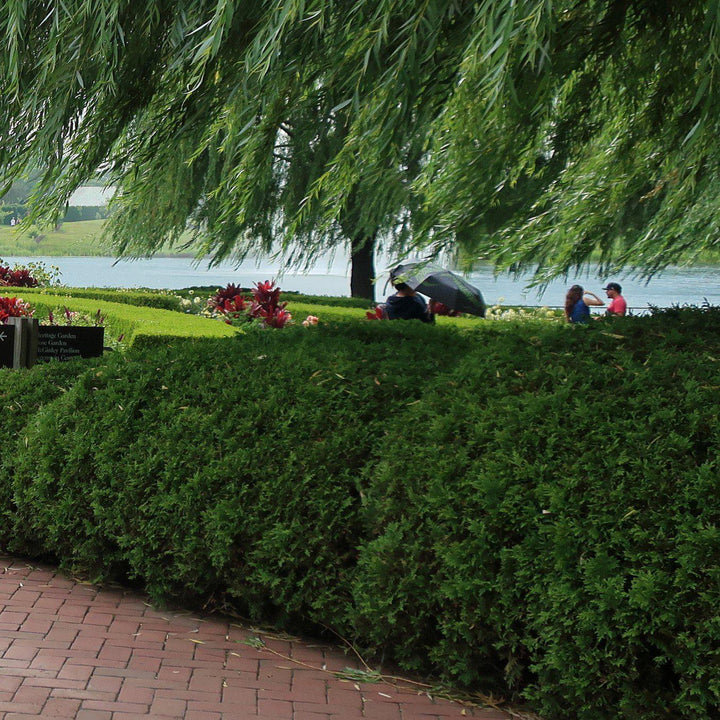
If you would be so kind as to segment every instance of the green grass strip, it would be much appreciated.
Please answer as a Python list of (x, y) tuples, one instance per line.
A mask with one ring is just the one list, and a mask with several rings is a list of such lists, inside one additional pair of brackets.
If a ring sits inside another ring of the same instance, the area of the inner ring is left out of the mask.
[(196, 338), (216, 338), (233, 336), (238, 333), (239, 329), (222, 322), (195, 315), (180, 313), (168, 310), (137, 306), (101, 300), (79, 298), (68, 295), (27, 292), (26, 288), (16, 288), (11, 290), (5, 289), (0, 292), (4, 295), (28, 298), (36, 310), (36, 315), (41, 316), (51, 311), (57, 315), (66, 307), (70, 310), (85, 313), (93, 317), (98, 311), (104, 316), (108, 335), (115, 338), (123, 334), (125, 343), (132, 344), (141, 336)]

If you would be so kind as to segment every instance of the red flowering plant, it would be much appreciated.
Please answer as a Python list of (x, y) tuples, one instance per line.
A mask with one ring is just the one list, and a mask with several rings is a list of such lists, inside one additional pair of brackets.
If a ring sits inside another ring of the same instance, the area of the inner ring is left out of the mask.
[(288, 303), (279, 301), (281, 290), (276, 286), (274, 281), (255, 282), (255, 287), (251, 290), (252, 299), (242, 296), (242, 289), (231, 283), (225, 288), (220, 290), (208, 300), (208, 307), (213, 315), (220, 315), (226, 323), (259, 321), (264, 327), (280, 328), (284, 327), (293, 320), (291, 315), (285, 308)]
[(237, 319), (246, 313), (248, 309), (248, 302), (241, 295), (237, 295), (232, 298), (224, 300), (220, 307), (221, 311), (230, 317)]
[(387, 313), (383, 304), (378, 304), (373, 311), (366, 311), (366, 318), (369, 320), (382, 320), (387, 319)]
[(261, 308), (258, 312), (258, 318), (262, 320), (263, 324), (268, 327), (277, 328), (282, 328), (292, 321), (292, 314), (283, 308), (278, 307), (273, 309), (267, 309)]
[(233, 320), (241, 320), (245, 318), (248, 306), (248, 302), (242, 295), (243, 289), (230, 282), (225, 288), (221, 288), (212, 296), (208, 299), (207, 304), (210, 315), (214, 316), (221, 315), (226, 323), (232, 324)]
[(453, 317), (461, 317), (461, 312), (457, 311), (438, 301), (431, 300), (429, 304), (429, 311), (434, 314), (437, 315)]
[(37, 287), (39, 283), (33, 276), (29, 270), (25, 268), (11, 268), (7, 266), (0, 265), (0, 286), (25, 287)]
[(55, 266), (46, 267), (43, 263), (37, 262), (32, 262), (26, 265), (21, 265), (17, 264), (12, 267), (0, 259), (0, 286), (27, 287), (49, 286), (59, 283), (60, 270)]
[(280, 288), (276, 286), (274, 281), (255, 282), (255, 288), (252, 289), (253, 300), (249, 312), (251, 319), (261, 319), (264, 324), (269, 327), (280, 328), (284, 327), (292, 320), (292, 316), (286, 309), (287, 302), (280, 302)]
[(24, 302), (21, 298), (0, 296), (0, 324), (6, 324), (8, 318), (13, 317), (32, 317), (34, 311), (28, 303)]
[(280, 304), (279, 301), (281, 290), (276, 286), (274, 281), (257, 282), (252, 290), (253, 304), (259, 307), (252, 312), (257, 313), (259, 308), (270, 310), (280, 307), (284, 308), (287, 303)]
[[(241, 294), (245, 291), (235, 284), (229, 283), (226, 287), (220, 289), (212, 296), (207, 301), (208, 307), (214, 310), (220, 310), (228, 307), (228, 302), (231, 306), (237, 303), (242, 303), (245, 301)], [(242, 304), (240, 309), (245, 309)]]

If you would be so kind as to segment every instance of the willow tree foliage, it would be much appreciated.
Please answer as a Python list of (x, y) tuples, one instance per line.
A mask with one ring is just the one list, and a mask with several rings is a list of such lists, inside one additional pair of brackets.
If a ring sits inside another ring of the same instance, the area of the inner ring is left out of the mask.
[(38, 194), (37, 214), (53, 214), (79, 185), (101, 168), (119, 188), (110, 230), (119, 254), (144, 255), (168, 240), (177, 243), (188, 228), (198, 233), (213, 259), (237, 258), (279, 242), (300, 250), (290, 260), (306, 263), (319, 251), (347, 243), (355, 261), (353, 294), (369, 294), (374, 246), (448, 248), (507, 267), (537, 266), (540, 278), (579, 265), (597, 251), (605, 264), (637, 265), (650, 273), (683, 253), (715, 246), (720, 213), (717, 148), (720, 7), (717, 0), (675, 2), (659, 0), (288, 0), (237, 2), (230, 0), (8, 0), (0, 5), (0, 94), (0, 171), (7, 182), (40, 161), (46, 169)]
[(591, 257), (601, 259), (600, 272), (631, 266), (648, 276), (676, 259), (719, 247), (720, 199), (718, 62), (720, 58), (720, 6), (717, 1), (680, 3), (662, 0), (548, 2), (492, 3), (485, 30), (476, 36), (482, 47), (467, 56), (466, 71), (433, 130), (432, 152), (420, 185), (432, 193), (430, 223), (438, 242), (460, 242), (505, 268), (533, 267), (541, 280), (584, 265)]

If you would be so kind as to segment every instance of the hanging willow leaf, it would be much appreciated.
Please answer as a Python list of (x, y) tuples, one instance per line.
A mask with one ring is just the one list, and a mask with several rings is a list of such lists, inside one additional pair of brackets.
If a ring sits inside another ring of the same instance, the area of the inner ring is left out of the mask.
[(597, 258), (604, 270), (630, 264), (651, 273), (681, 255), (717, 246), (720, 223), (718, 150), (720, 13), (718, 1), (516, 0), (288, 0), (242, 3), (236, 0), (63, 0), (9, 0), (0, 5), (0, 92), (0, 185), (41, 166), (43, 172), (30, 222), (61, 212), (74, 189), (100, 170), (119, 189), (108, 230), (119, 253), (144, 257), (165, 242), (185, 243), (187, 229), (201, 240), (201, 250), (217, 261), (284, 246), (289, 260), (306, 265), (322, 251), (346, 245), (356, 252), (381, 246), (399, 252), (415, 247), (462, 254), (469, 260), (484, 258), (506, 268), (534, 267), (539, 281)]

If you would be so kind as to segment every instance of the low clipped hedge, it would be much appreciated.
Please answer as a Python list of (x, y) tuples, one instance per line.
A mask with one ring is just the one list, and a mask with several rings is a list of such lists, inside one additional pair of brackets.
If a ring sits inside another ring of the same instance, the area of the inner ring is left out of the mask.
[[(187, 313), (188, 310), (182, 301), (191, 299), (208, 298), (218, 290), (218, 286), (193, 287), (174, 291), (146, 289), (88, 288), (79, 288), (60, 286), (38, 288), (18, 288), (7, 291), (32, 298), (39, 296), (60, 296), (64, 298), (74, 298), (97, 300), (143, 307), (156, 308)], [(329, 313), (331, 318), (346, 316), (364, 317), (364, 312), (374, 307), (374, 303), (364, 299), (327, 296), (307, 295), (295, 292), (283, 292), (281, 299), (289, 304), (289, 309), (300, 321), (303, 313), (319, 313), (327, 318)], [(251, 293), (250, 288), (243, 288), (243, 294), (249, 297)]]
[(447, 324), (348, 322), (247, 333), (227, 339), (175, 339), (134, 345), (127, 353), (74, 365), (50, 364), (25, 372), (0, 371), (0, 404), (14, 413), (0, 435), (6, 449), (0, 459), (1, 545), (11, 552), (57, 558), (67, 567), (100, 578), (130, 578), (142, 583), (156, 599), (224, 608), (290, 629), (329, 626), (368, 652), (460, 685), (523, 699), (546, 718), (715, 718), (720, 698), (720, 625), (716, 608), (720, 578), (720, 528), (718, 389), (720, 385), (720, 310), (682, 310), (573, 327), (551, 322)]
[(719, 429), (720, 347), (717, 311), (623, 321), (569, 332), (509, 333), (473, 352), (426, 391), (410, 422), (395, 418), (377, 463), (370, 466), (367, 516), (372, 540), (361, 549), (355, 597), (361, 633), (371, 636), (377, 647), (390, 643), (403, 666), (421, 669), (430, 663), (473, 687), (500, 675), (548, 718), (714, 718), (720, 698), (720, 627), (717, 604), (720, 569)]
[(240, 330), (219, 320), (213, 320), (200, 316), (180, 313), (160, 308), (129, 305), (124, 302), (111, 302), (64, 294), (53, 294), (46, 292), (32, 292), (25, 288), (10, 289), (2, 288), (0, 294), (21, 296), (35, 308), (36, 316), (48, 315), (49, 310), (56, 314), (56, 322), (61, 322), (64, 308), (84, 313), (93, 318), (98, 310), (104, 318), (106, 333), (111, 339), (122, 337), (125, 344), (130, 344), (148, 339), (161, 341), (176, 337), (217, 337), (229, 337), (237, 334)]
[[(335, 296), (303, 294), (297, 291), (282, 291), (282, 301), (296, 302), (318, 306), (331, 306), (347, 308), (355, 308), (368, 309), (375, 304), (366, 299)], [(194, 286), (175, 291), (178, 296), (186, 298), (193, 297), (209, 297), (223, 286), (219, 285)], [(249, 296), (251, 292), (251, 287), (243, 287), (243, 294)], [(282, 287), (281, 279), (277, 284)]]
[(94, 300), (99, 300), (136, 306), (149, 307), (177, 311), (183, 310), (179, 301), (179, 296), (169, 291), (161, 290), (143, 290), (112, 288), (80, 288), (60, 286), (52, 286), (39, 288), (19, 288), (12, 291), (28, 296), (41, 295), (61, 296), (67, 298), (84, 298)]

